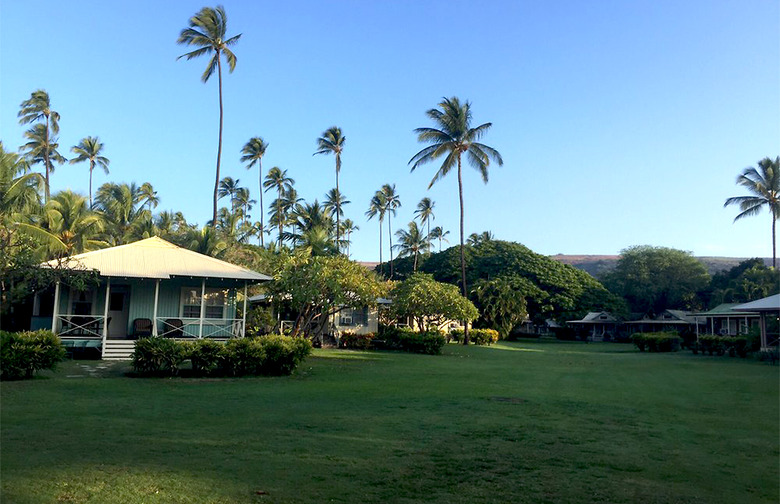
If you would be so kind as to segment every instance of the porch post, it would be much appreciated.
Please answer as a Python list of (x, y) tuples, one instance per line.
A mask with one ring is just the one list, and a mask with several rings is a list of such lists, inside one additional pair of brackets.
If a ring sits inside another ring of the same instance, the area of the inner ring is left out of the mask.
[(105, 354), (105, 350), (108, 328), (108, 320), (109, 302), (110, 294), (111, 278), (108, 276), (105, 296), (104, 311), (104, 318), (101, 350), (102, 354)]
[(55, 285), (54, 305), (53, 310), (53, 316), (51, 330), (54, 334), (58, 334), (56, 332), (57, 325), (57, 321), (59, 314), (59, 309), (60, 287), (60, 281), (58, 280)]
[(202, 333), (205, 311), (205, 284), (206, 282), (205, 277), (202, 279), (201, 300), (200, 312), (199, 323), (199, 333), (198, 337), (202, 339)]
[(154, 306), (153, 319), (153, 325), (152, 332), (153, 336), (158, 336), (157, 320), (158, 306), (159, 291), (160, 283), (160, 279), (156, 279), (155, 288)]
[(245, 281), (244, 285), (243, 296), (244, 296), (243, 301), (242, 323), (242, 327), (241, 338), (245, 337), (246, 331), (246, 322), (247, 300), (247, 284)]
[(766, 319), (766, 312), (760, 312), (760, 346), (762, 351), (768, 349), (768, 339)]

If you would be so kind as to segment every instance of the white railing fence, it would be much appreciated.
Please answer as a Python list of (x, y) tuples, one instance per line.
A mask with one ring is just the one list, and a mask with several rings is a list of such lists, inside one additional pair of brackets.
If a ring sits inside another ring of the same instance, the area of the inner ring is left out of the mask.
[(187, 318), (158, 317), (153, 321), (158, 330), (158, 336), (173, 338), (232, 338), (241, 337), (244, 333), (243, 328), (244, 320), (235, 318), (231, 319), (213, 319), (206, 318), (202, 319), (202, 328), (200, 318)]
[[(99, 315), (58, 314), (55, 323), (55, 333), (62, 337), (73, 337), (77, 336), (84, 337), (93, 337), (102, 338), (106, 317)], [(110, 316), (107, 321), (110, 323)]]

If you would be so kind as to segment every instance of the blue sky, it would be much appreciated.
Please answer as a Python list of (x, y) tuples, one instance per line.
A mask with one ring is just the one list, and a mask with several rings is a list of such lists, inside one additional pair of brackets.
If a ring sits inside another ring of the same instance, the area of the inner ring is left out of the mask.
[[(494, 123), (484, 142), (503, 153), (504, 167), (491, 166), (489, 184), (483, 185), (474, 169), (465, 171), (466, 234), (490, 229), (497, 238), (521, 242), (542, 254), (614, 254), (634, 244), (676, 247), (698, 255), (771, 256), (769, 214), (732, 223), (737, 208), (722, 208), (725, 198), (745, 193), (733, 183), (743, 168), (780, 152), (780, 5), (776, 0), (726, 1), (375, 1), (334, 2), (225, 2), (229, 34), (244, 34), (234, 50), (239, 60), (234, 74), (224, 74), (225, 120), (222, 173), (240, 179), (257, 199), (257, 170), (248, 171), (239, 163), (240, 149), (251, 136), (261, 135), (270, 145), (263, 162), (264, 172), (275, 165), (289, 171), (302, 198), (321, 199), (334, 184), (334, 159), (315, 155), (316, 139), (329, 126), (339, 125), (347, 137), (339, 186), (351, 202), (344, 210), (362, 228), (353, 236), (352, 257), (361, 260), (378, 260), (378, 222), (364, 219), (370, 197), (384, 182), (396, 183), (403, 205), (393, 223), (394, 230), (409, 223), (418, 200), (427, 195), (436, 202), (435, 223), (450, 231), (450, 244), (458, 242), (457, 182), (454, 173), (427, 190), (436, 167), (429, 164), (411, 174), (407, 162), (420, 148), (412, 129), (430, 125), (424, 113), (446, 95), (471, 101), (474, 123)], [(151, 182), (162, 200), (158, 210), (177, 210), (201, 225), (210, 217), (218, 130), (217, 79), (199, 81), (207, 60), (175, 61), (187, 48), (175, 44), (178, 34), (203, 1), (133, 2), (0, 0), (0, 138), (9, 149), (22, 145), (24, 128), (17, 123), (18, 104), (39, 87), (47, 90), (61, 118), (60, 144), (63, 155), (85, 135), (99, 135), (111, 160), (111, 174), (95, 173), (95, 186), (105, 182)], [(52, 176), (52, 190), (70, 188), (87, 194), (87, 165), (62, 165)]]

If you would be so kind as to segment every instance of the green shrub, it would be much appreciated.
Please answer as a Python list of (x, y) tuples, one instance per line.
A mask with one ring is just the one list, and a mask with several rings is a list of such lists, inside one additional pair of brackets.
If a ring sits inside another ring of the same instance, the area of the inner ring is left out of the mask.
[(192, 365), (193, 373), (197, 375), (213, 375), (218, 374), (223, 366), (225, 357), (224, 344), (208, 339), (202, 339), (197, 341), (187, 342), (182, 342), (186, 349), (186, 353), (190, 358)]
[(174, 376), (178, 374), (181, 365), (187, 358), (187, 347), (182, 343), (178, 343), (172, 339), (160, 337), (150, 337), (146, 338), (142, 338), (136, 341), (134, 351), (132, 355), (132, 366), (135, 372), (147, 375), (163, 375)]
[(707, 335), (699, 335), (698, 342), (692, 347), (694, 355), (700, 352), (704, 355), (716, 355), (721, 356), (727, 353), (732, 357), (738, 355), (741, 357), (746, 357), (751, 347), (751, 342), (749, 336), (742, 336), (732, 337), (707, 334)]
[(345, 332), (340, 339), (340, 345), (344, 348), (362, 350), (367, 350), (372, 346), (372, 342), (375, 337), (375, 333), (359, 334)]
[(384, 326), (380, 328), (380, 333), (378, 337), (382, 342), (379, 348), (390, 350), (401, 350), (401, 335), (407, 332), (412, 332), (407, 328), (400, 328), (393, 326)]
[(445, 336), (437, 332), (426, 332), (420, 333), (409, 330), (410, 331), (403, 331), (400, 335), (400, 345), (402, 350), (407, 352), (434, 355), (440, 354), (442, 347), (446, 344), (446, 340)]
[(287, 336), (275, 335), (270, 335), (256, 338), (253, 343), (258, 344), (263, 351), (264, 357), (260, 365), (260, 374), (266, 375), (277, 376), (288, 375), (292, 373), (295, 369), (312, 351), (312, 344), (308, 339), (302, 338), (292, 338)]
[(640, 351), (657, 352), (675, 352), (680, 349), (681, 337), (675, 333), (657, 332), (659, 333), (637, 333), (631, 336), (632, 341)]
[(262, 338), (240, 338), (228, 340), (224, 346), (224, 372), (232, 376), (258, 375), (262, 374), (263, 363), (266, 357), (265, 350), (259, 341)]
[(65, 356), (65, 350), (62, 345), (60, 338), (50, 331), (42, 330), (33, 332), (27, 331), (16, 333), (0, 332), (0, 379), (6, 380), (13, 379), (31, 378), (37, 371), (45, 369), (54, 369), (57, 363), (63, 360)]
[[(499, 333), (493, 329), (469, 329), (469, 337), (470, 343), (477, 345), (489, 345), (498, 341), (499, 337)], [(464, 336), (464, 329), (458, 329), (450, 332), (447, 336), (447, 341), (451, 342), (462, 343)]]

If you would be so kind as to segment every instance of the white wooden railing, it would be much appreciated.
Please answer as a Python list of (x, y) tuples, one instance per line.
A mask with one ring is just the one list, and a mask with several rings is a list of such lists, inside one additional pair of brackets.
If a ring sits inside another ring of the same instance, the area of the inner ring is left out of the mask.
[(56, 318), (55, 327), (56, 334), (61, 337), (91, 337), (102, 338), (104, 325), (106, 317), (99, 315), (58, 314)]
[(243, 327), (244, 323), (243, 319), (233, 318), (234, 319), (214, 318), (190, 318), (182, 317), (178, 318), (170, 317), (158, 317), (153, 321), (158, 330), (158, 336), (174, 338), (231, 338), (240, 337), (244, 335)]

